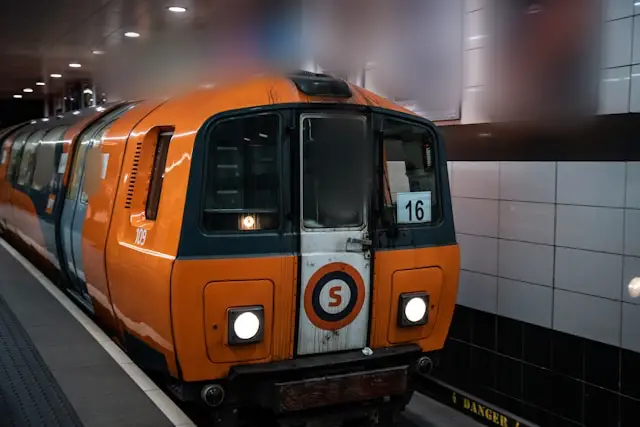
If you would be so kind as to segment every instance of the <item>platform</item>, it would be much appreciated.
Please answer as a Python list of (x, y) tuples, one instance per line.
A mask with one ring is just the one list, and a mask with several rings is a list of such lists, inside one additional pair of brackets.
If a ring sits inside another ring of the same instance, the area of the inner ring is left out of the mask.
[(0, 239), (0, 426), (5, 427), (59, 427), (134, 427), (186, 427), (194, 425), (162, 391), (139, 370), (109, 338), (57, 289), (19, 255)]
[[(16, 250), (0, 239), (0, 427), (195, 427), (194, 423), (134, 364), (104, 332), (100, 329), (66, 296), (20, 255)], [(416, 393), (395, 427), (476, 427), (481, 425), (463, 414), (420, 394)]]

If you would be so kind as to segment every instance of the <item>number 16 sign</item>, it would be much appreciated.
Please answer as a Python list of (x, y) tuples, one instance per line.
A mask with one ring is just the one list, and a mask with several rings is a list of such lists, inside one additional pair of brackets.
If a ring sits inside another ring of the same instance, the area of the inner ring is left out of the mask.
[(397, 193), (397, 220), (399, 224), (425, 223), (431, 221), (431, 191), (425, 192), (415, 192)]

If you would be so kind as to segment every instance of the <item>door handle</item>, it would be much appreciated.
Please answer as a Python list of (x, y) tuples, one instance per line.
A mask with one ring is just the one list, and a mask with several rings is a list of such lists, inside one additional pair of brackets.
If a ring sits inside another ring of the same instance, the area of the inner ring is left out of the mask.
[(372, 245), (371, 239), (365, 238), (361, 239), (353, 238), (348, 238), (346, 244), (346, 252), (365, 252), (369, 251)]

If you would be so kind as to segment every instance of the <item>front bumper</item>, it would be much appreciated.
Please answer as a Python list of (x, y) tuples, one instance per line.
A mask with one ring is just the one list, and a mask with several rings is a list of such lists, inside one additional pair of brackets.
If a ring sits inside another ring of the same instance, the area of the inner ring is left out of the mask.
[(227, 389), (235, 401), (270, 409), (277, 413), (287, 413), (340, 405), (369, 402), (381, 399), (390, 400), (394, 399), (403, 400), (411, 391), (410, 379), (422, 350), (416, 344), (375, 350), (368, 357), (360, 350), (334, 354), (325, 354), (266, 364), (243, 365), (232, 368), (228, 378)]

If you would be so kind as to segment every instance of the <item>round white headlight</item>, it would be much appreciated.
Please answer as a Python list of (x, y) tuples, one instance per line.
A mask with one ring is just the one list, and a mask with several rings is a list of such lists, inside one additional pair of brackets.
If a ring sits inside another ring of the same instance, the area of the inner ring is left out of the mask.
[(406, 319), (414, 323), (419, 321), (423, 319), (426, 313), (427, 307), (425, 302), (423, 298), (414, 297), (407, 303), (404, 310)]
[(628, 290), (630, 295), (632, 298), (636, 298), (640, 296), (640, 277), (634, 277), (630, 282), (628, 286)]
[(257, 315), (251, 312), (246, 312), (239, 315), (235, 320), (233, 326), (234, 332), (239, 339), (245, 340), (253, 338), (258, 332), (260, 328), (260, 321)]

